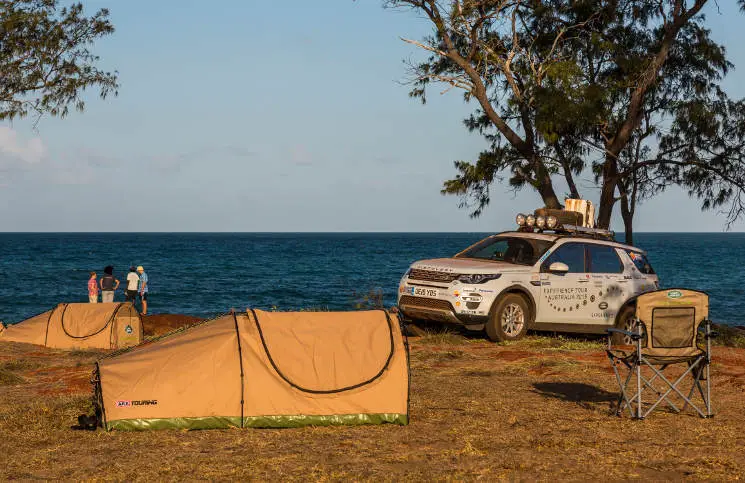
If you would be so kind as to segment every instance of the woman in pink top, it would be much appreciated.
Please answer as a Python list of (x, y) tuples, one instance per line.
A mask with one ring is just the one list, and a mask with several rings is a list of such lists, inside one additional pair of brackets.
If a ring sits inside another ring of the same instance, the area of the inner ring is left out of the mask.
[(96, 280), (97, 277), (96, 272), (90, 272), (90, 277), (88, 283), (88, 287), (89, 303), (98, 303), (98, 297), (99, 289)]

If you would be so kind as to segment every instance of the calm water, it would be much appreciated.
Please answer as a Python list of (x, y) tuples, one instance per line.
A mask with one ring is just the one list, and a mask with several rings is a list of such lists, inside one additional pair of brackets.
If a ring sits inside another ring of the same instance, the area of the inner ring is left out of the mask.
[[(387, 305), (394, 304), (398, 281), (411, 262), (418, 259), (449, 256), (487, 235), (481, 233), (273, 234), (39, 234), (0, 234), (0, 320), (13, 323), (48, 309), (62, 301), (87, 301), (87, 272), (94, 270), (101, 274), (105, 265), (115, 266), (115, 274), (123, 285), (129, 265), (144, 265), (150, 280), (149, 311), (210, 316), (235, 308), (242, 309), (247, 307), (291, 309), (317, 307), (341, 310), (351, 309), (360, 296), (372, 290), (381, 290)], [(712, 320), (735, 325), (745, 325), (745, 233), (669, 234), (638, 234), (637, 245), (647, 250), (664, 287), (679, 286), (710, 292)], [(120, 289), (115, 300), (124, 299)]]

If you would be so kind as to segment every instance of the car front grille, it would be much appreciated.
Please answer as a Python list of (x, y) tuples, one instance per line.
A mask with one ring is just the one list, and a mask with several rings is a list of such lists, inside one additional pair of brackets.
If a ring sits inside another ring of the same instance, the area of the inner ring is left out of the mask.
[(429, 281), (434, 282), (449, 283), (458, 278), (460, 274), (416, 269), (411, 269), (408, 275), (409, 279), (414, 280)]
[(399, 301), (399, 306), (405, 305), (414, 308), (418, 307), (431, 309), (451, 311), (453, 310), (452, 306), (449, 301), (436, 299), (403, 295)]

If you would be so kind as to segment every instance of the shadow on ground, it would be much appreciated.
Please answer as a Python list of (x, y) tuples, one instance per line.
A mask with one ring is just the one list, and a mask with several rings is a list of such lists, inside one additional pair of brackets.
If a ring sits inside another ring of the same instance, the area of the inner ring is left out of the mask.
[(590, 409), (594, 408), (599, 403), (605, 403), (616, 404), (618, 397), (618, 393), (609, 392), (596, 386), (582, 383), (566, 382), (538, 382), (533, 384), (534, 392), (544, 397), (549, 397), (568, 402), (574, 402), (583, 407)]

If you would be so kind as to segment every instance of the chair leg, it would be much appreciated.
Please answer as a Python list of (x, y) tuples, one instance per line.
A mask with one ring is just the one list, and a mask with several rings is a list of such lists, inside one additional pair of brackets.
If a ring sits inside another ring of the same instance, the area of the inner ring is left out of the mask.
[(643, 387), (641, 383), (641, 365), (640, 363), (636, 365), (637, 383), (637, 390), (638, 388), (637, 397), (637, 419), (643, 419), (643, 404), (642, 395)]
[[(701, 382), (699, 378), (695, 380), (695, 387), (698, 388), (698, 391), (703, 401), (706, 408), (706, 415), (701, 415), (708, 418), (712, 416), (710, 400), (709, 401), (710, 393), (710, 380), (707, 374), (706, 385), (706, 394), (705, 396), (704, 391), (701, 386)], [(708, 365), (704, 368), (708, 370)]]
[[(658, 398), (662, 396), (662, 392), (655, 387), (652, 383), (657, 377), (656, 373), (652, 378), (648, 380), (642, 375), (642, 380), (645, 384), (648, 387), (657, 394)], [(674, 403), (667, 398), (664, 399), (666, 403), (671, 409), (677, 413), (681, 412)], [(664, 368), (668, 366), (666, 365), (660, 368), (660, 372), (664, 371)]]
[(707, 354), (707, 362), (705, 368), (706, 374), (706, 378), (707, 396), (705, 401), (707, 410), (707, 417), (712, 417), (713, 415), (711, 404), (711, 386), (710, 361), (709, 357), (710, 351), (710, 345)]
[(678, 389), (677, 385), (695, 369), (703, 359), (699, 357), (674, 383), (669, 381), (666, 377), (647, 361), (643, 359), (643, 362), (653, 370), (669, 387), (669, 388), (649, 409), (645, 414), (645, 416), (652, 412), (661, 401), (666, 398), (670, 393), (674, 391), (690, 404), (702, 417), (706, 417), (704, 413), (688, 398)]
[(631, 417), (633, 418), (632, 405), (626, 393), (627, 387), (633, 373), (632, 368), (624, 360), (624, 363), (629, 370), (626, 381), (622, 383), (618, 368), (618, 362), (611, 359), (611, 362), (621, 393), (618, 398), (617, 402), (618, 406), (616, 413), (619, 417), (625, 406), (627, 408)]
[(692, 399), (693, 395), (697, 388), (704, 404), (706, 404), (706, 399), (700, 386), (701, 375), (704, 368), (700, 366), (695, 370), (691, 372), (692, 376), (693, 382), (686, 401), (682, 409), (685, 410), (689, 404), (688, 400)]

